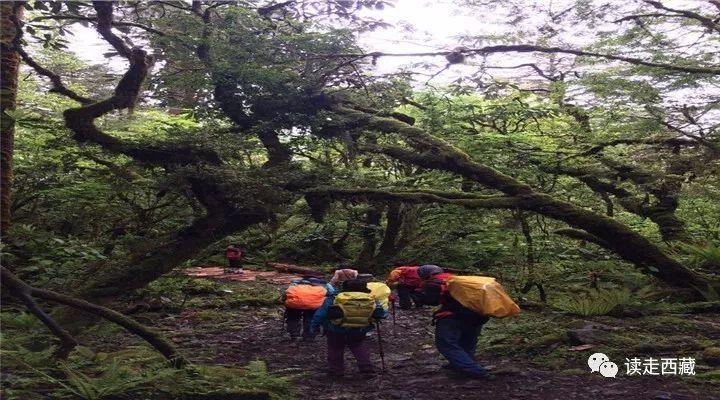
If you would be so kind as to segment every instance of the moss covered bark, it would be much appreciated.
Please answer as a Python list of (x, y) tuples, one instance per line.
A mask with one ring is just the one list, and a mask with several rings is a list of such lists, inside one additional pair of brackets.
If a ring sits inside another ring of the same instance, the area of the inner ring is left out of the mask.
[(535, 212), (562, 221), (575, 228), (583, 230), (606, 243), (605, 247), (613, 251), (622, 258), (638, 266), (644, 271), (673, 286), (695, 289), (699, 295), (704, 296), (714, 291), (709, 288), (718, 288), (718, 284), (684, 266), (663, 252), (657, 245), (625, 225), (611, 218), (555, 198), (547, 194), (536, 192), (528, 185), (488, 166), (473, 160), (470, 156), (446, 142), (429, 134), (422, 129), (408, 125), (395, 119), (381, 117), (348, 108), (339, 107), (335, 110), (349, 120), (361, 120), (366, 129), (389, 134), (399, 134), (413, 150), (400, 147), (386, 146), (366, 146), (364, 150), (385, 154), (394, 158), (423, 167), (452, 172), (516, 198), (518, 208)]

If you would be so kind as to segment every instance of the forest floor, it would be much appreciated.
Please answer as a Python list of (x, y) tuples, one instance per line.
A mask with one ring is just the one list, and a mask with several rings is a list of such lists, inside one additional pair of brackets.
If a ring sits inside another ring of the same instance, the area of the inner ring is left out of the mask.
[[(492, 321), (485, 326), (478, 351), (478, 360), (494, 369), (490, 379), (472, 381), (457, 379), (440, 367), (445, 362), (435, 349), (429, 309), (398, 310), (395, 325), (390, 318), (381, 326), (387, 371), (370, 378), (360, 375), (350, 353), (346, 353), (346, 377), (330, 379), (325, 373), (326, 344), (322, 336), (311, 342), (292, 342), (284, 331), (281, 307), (253, 303), (247, 292), (263, 294), (268, 299), (278, 294), (283, 284), (295, 277), (288, 274), (247, 272), (244, 276), (226, 276), (216, 271), (206, 274), (223, 281), (226, 293), (244, 293), (241, 301), (216, 296), (202, 301), (190, 301), (179, 314), (166, 314), (152, 319), (182, 350), (194, 362), (241, 366), (255, 360), (263, 360), (271, 373), (290, 378), (302, 399), (473, 399), (495, 396), (512, 399), (720, 399), (720, 384), (717, 379), (718, 370), (698, 363), (695, 376), (625, 376), (625, 358), (665, 355), (676, 357), (695, 356), (698, 349), (708, 345), (716, 346), (720, 337), (720, 326), (715, 315), (692, 314), (644, 321), (640, 319), (572, 318), (554, 313), (526, 311), (514, 320)], [(584, 324), (606, 327), (612, 340), (603, 335), (592, 348), (578, 351), (566, 338), (566, 328)], [(585, 360), (593, 352), (606, 352), (621, 370), (616, 378), (606, 378), (590, 372)], [(378, 367), (377, 335), (373, 331), (368, 338)], [(640, 335), (631, 343), (626, 341), (635, 334)], [(204, 274), (196, 269), (195, 276)]]

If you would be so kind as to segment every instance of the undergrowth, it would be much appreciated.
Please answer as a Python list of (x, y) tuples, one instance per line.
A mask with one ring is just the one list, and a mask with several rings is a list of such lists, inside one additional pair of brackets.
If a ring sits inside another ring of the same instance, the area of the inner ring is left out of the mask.
[(38, 398), (98, 400), (105, 399), (140, 399), (163, 400), (192, 398), (200, 399), (212, 396), (229, 395), (239, 398), (253, 394), (260, 396), (267, 394), (273, 399), (292, 399), (295, 394), (288, 379), (270, 375), (263, 361), (253, 361), (241, 369), (215, 365), (191, 365), (183, 369), (172, 368), (162, 356), (146, 346), (131, 346), (112, 352), (95, 352), (88, 348), (80, 346), (74, 350), (63, 360), (55, 356), (57, 348), (52, 344), (54, 339), (45, 334), (33, 316), (25, 313), (3, 312), (1, 316), (3, 324), (2, 345), (0, 349), (3, 365), (2, 393), (5, 400), (21, 400)]

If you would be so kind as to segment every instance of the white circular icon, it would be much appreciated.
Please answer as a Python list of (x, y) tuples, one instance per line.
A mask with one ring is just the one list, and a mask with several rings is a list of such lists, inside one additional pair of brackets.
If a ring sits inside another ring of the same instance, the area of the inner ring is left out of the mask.
[(604, 362), (600, 365), (599, 370), (600, 374), (604, 377), (609, 377), (613, 378), (617, 375), (618, 371), (618, 367), (616, 363), (609, 361), (605, 361), (607, 362)]
[(602, 363), (609, 361), (609, 357), (606, 355), (602, 353), (593, 353), (588, 359), (588, 365), (590, 368), (592, 372), (598, 372), (600, 367)]

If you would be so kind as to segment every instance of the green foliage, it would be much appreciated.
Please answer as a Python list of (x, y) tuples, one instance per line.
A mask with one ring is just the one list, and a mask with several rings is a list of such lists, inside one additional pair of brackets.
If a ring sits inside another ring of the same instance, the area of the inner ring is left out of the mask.
[(162, 379), (165, 375), (171, 375), (175, 372), (169, 369), (159, 373), (148, 376), (144, 376), (138, 373), (127, 366), (121, 366), (118, 361), (113, 360), (102, 366), (102, 371), (99, 376), (92, 377), (87, 375), (82, 372), (65, 365), (63, 369), (66, 375), (66, 382), (55, 381), (71, 394), (87, 400), (100, 400), (114, 395), (127, 394), (145, 389), (154, 381), (158, 379)]
[(694, 266), (712, 271), (720, 271), (720, 246), (710, 243), (703, 246), (686, 244), (681, 247), (690, 255), (690, 263)]
[(95, 353), (86, 348), (78, 347), (63, 361), (58, 360), (53, 352), (57, 349), (53, 346), (40, 350), (31, 350), (24, 346), (37, 345), (37, 339), (47, 340), (46, 336), (30, 336), (35, 334), (17, 329), (34, 326), (26, 314), (2, 313), (4, 331), (2, 337), (1, 353), (4, 369), (12, 368), (13, 374), (11, 378), (3, 381), (3, 391), (8, 399), (18, 400), (32, 398), (40, 391), (52, 394), (52, 398), (97, 400), (108, 399), (159, 398), (198, 395), (233, 395), (262, 392), (269, 393), (273, 399), (288, 399), (294, 397), (289, 380), (271, 375), (262, 361), (253, 361), (244, 368), (232, 368), (210, 365), (191, 365), (182, 370), (171, 367), (164, 358), (148, 347), (129, 347), (116, 351)]
[(553, 306), (558, 309), (565, 312), (581, 316), (590, 316), (607, 315), (619, 307), (628, 303), (631, 298), (630, 290), (624, 289), (615, 290), (594, 290), (586, 293), (558, 299), (553, 302)]

